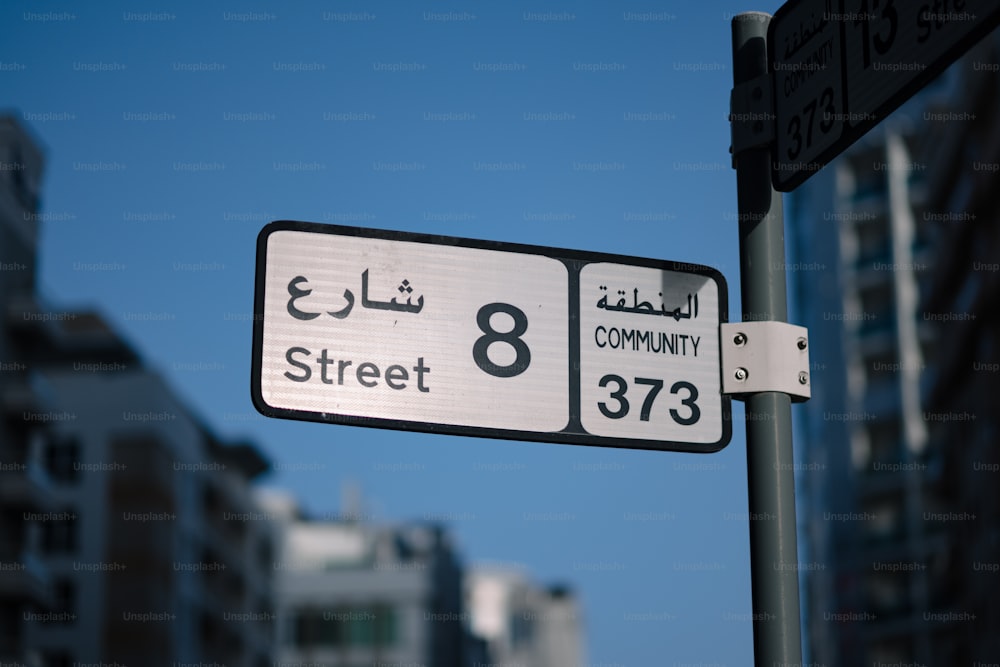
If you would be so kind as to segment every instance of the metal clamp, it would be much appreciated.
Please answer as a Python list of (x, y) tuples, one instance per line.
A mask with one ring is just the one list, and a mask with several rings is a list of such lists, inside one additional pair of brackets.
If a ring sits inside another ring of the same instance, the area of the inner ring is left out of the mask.
[(722, 393), (732, 395), (739, 400), (744, 395), (762, 392), (777, 392), (789, 394), (794, 402), (803, 402), (811, 397), (809, 372), (808, 333), (807, 328), (777, 321), (760, 321), (756, 322), (726, 323), (720, 324), (722, 375)]
[(770, 145), (775, 139), (775, 118), (772, 93), (772, 75), (768, 73), (736, 86), (731, 91), (729, 120), (731, 124), (731, 152), (733, 156), (733, 168), (735, 168), (736, 156), (746, 149)]

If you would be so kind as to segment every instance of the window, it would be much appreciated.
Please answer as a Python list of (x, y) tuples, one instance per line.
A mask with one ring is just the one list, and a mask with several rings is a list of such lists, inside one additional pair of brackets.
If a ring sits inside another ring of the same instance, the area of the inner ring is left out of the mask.
[(878, 284), (866, 287), (860, 291), (861, 306), (864, 316), (860, 327), (862, 332), (867, 332), (894, 327), (895, 323), (895, 305), (892, 280), (886, 280)]
[(872, 215), (873, 219), (865, 219), (856, 224), (858, 248), (858, 265), (867, 265), (877, 269), (881, 269), (876, 263), (886, 264), (891, 262), (891, 240), (888, 227), (888, 223), (884, 215)]
[(883, 465), (899, 463), (902, 453), (901, 449), (902, 435), (898, 419), (885, 419), (868, 423), (869, 440), (871, 448), (872, 470), (892, 470)]
[(874, 571), (867, 575), (865, 585), (868, 608), (876, 611), (880, 614), (892, 615), (902, 613), (908, 609), (908, 599), (909, 581), (907, 572), (886, 571), (901, 565), (897, 562), (874, 561), (873, 566)]
[(49, 474), (53, 480), (62, 483), (72, 483), (77, 481), (81, 446), (76, 437), (63, 437), (48, 443), (45, 452), (45, 463)]
[(76, 586), (72, 579), (60, 579), (55, 582), (53, 587), (54, 593), (54, 607), (57, 614), (57, 618), (62, 622), (70, 623), (76, 619), (75, 611), (76, 607)]
[(391, 606), (384, 604), (354, 607), (340, 606), (322, 609), (314, 608), (302, 608), (294, 613), (291, 622), (291, 644), (303, 649), (311, 647), (323, 647), (332, 648), (344, 646), (371, 647), (390, 647), (398, 641), (398, 629), (395, 611)]
[(71, 509), (55, 513), (55, 517), (42, 522), (42, 547), (45, 553), (51, 554), (64, 553), (73, 553), (77, 547), (77, 515)]
[(892, 386), (898, 382), (900, 367), (896, 350), (891, 348), (885, 348), (865, 357), (865, 377), (867, 385), (876, 389), (886, 386)]
[(529, 644), (533, 641), (534, 632), (533, 613), (525, 609), (521, 609), (510, 616), (511, 640), (511, 644), (515, 647), (523, 646)]
[(47, 652), (45, 655), (43, 664), (47, 667), (72, 667), (75, 663), (74, 656), (69, 652), (59, 650), (61, 651)]
[(270, 537), (266, 536), (261, 536), (257, 546), (257, 556), (258, 566), (263, 570), (271, 570), (274, 566), (274, 549)]
[(315, 608), (304, 608), (295, 613), (293, 625), (293, 643), (297, 646), (304, 648), (319, 646), (334, 647), (339, 646), (342, 642), (340, 615), (338, 611), (321, 611)]
[(904, 535), (903, 512), (903, 497), (898, 493), (890, 493), (878, 498), (868, 500), (862, 505), (861, 510), (864, 517), (863, 525), (869, 539), (875, 542), (889, 540), (900, 540)]
[(377, 604), (370, 607), (351, 611), (349, 622), (350, 626), (349, 637), (350, 643), (355, 646), (378, 647), (391, 646), (396, 640), (396, 621), (394, 611), (390, 606), (383, 604)]

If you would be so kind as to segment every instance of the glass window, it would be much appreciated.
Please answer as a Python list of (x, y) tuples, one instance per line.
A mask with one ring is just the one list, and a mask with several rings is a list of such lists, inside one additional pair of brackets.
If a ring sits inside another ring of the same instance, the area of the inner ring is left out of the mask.
[(77, 515), (72, 510), (66, 510), (56, 514), (56, 518), (48, 520), (42, 522), (42, 546), (44, 551), (49, 554), (62, 553), (73, 553), (77, 547)]
[(347, 612), (342, 608), (338, 608), (331, 610), (326, 610), (320, 615), (318, 615), (314, 624), (315, 630), (315, 643), (329, 647), (336, 647), (341, 645), (344, 640)]
[(54, 603), (55, 609), (62, 621), (68, 623), (75, 620), (76, 596), (76, 586), (72, 579), (60, 579), (55, 582), (53, 587), (54, 595)]
[(511, 637), (511, 643), (515, 647), (527, 644), (532, 641), (534, 633), (533, 618), (533, 614), (526, 610), (518, 610), (510, 617)]
[(71, 667), (75, 663), (74, 656), (70, 653), (66, 651), (57, 651), (53, 652), (46, 652), (44, 659), (44, 663), (45, 667)]
[(381, 604), (375, 606), (375, 624), (374, 638), (376, 646), (380, 646), (385, 647), (394, 645), (398, 640), (398, 631), (396, 614), (394, 609), (390, 605)]
[(289, 622), (289, 635), (288, 643), (302, 648), (315, 647), (337, 648), (345, 645), (361, 647), (386, 647), (394, 645), (398, 640), (398, 620), (394, 609), (386, 604), (376, 604), (369, 606), (337, 606), (321, 610), (314, 608), (303, 608), (294, 612)]
[(71, 483), (78, 480), (78, 468), (81, 448), (78, 439), (73, 437), (55, 439), (48, 444), (45, 450), (45, 464), (49, 474), (53, 480), (63, 483)]
[(882, 468), (882, 464), (891, 464), (898, 463), (902, 453), (900, 448), (902, 436), (900, 425), (898, 419), (886, 419), (868, 423), (869, 438), (871, 447), (872, 470), (877, 471), (890, 468)]

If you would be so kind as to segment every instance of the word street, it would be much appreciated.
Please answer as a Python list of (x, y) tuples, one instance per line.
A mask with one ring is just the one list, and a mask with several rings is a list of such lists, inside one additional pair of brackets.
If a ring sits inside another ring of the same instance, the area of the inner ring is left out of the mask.
[[(363, 362), (356, 366), (348, 375), (354, 375), (359, 385), (370, 388), (378, 386), (378, 381), (381, 376), (386, 386), (396, 390), (406, 389), (410, 376), (406, 367), (396, 364), (388, 366), (382, 376), (377, 364), (370, 362)], [(336, 384), (344, 385), (345, 371), (354, 364), (351, 360), (337, 360), (329, 358), (327, 349), (323, 349), (315, 362), (319, 369), (320, 380), (324, 384), (334, 384), (334, 379), (328, 376), (328, 367), (336, 363)], [(296, 375), (289, 371), (284, 372), (285, 377), (295, 382), (307, 382), (312, 376), (312, 370), (308, 364), (294, 356), (308, 357), (312, 354), (310, 350), (300, 347), (291, 347), (286, 354), (287, 363), (303, 371), (301, 375)], [(431, 391), (425, 384), (423, 376), (431, 371), (424, 363), (424, 357), (418, 357), (416, 365), (411, 368), (416, 374), (417, 389), (421, 392)]]

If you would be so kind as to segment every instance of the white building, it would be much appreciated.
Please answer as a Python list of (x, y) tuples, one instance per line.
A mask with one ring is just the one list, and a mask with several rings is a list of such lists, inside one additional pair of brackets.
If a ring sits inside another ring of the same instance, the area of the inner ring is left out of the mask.
[(277, 520), (281, 546), (273, 567), (278, 630), (277, 667), (303, 664), (339, 666), (448, 667), (464, 665), (466, 615), (462, 612), (461, 583), (462, 571), (448, 535), (440, 526), (427, 524), (376, 526), (352, 520), (308, 520), (299, 515), (293, 501), (275, 493), (262, 494), (270, 515)]
[(578, 603), (571, 591), (563, 587), (542, 588), (533, 583), (522, 569), (513, 566), (484, 565), (475, 567), (467, 576), (465, 588), (472, 632), (486, 640), (491, 664), (507, 667), (580, 667), (584, 664), (583, 651), (583, 623)]

